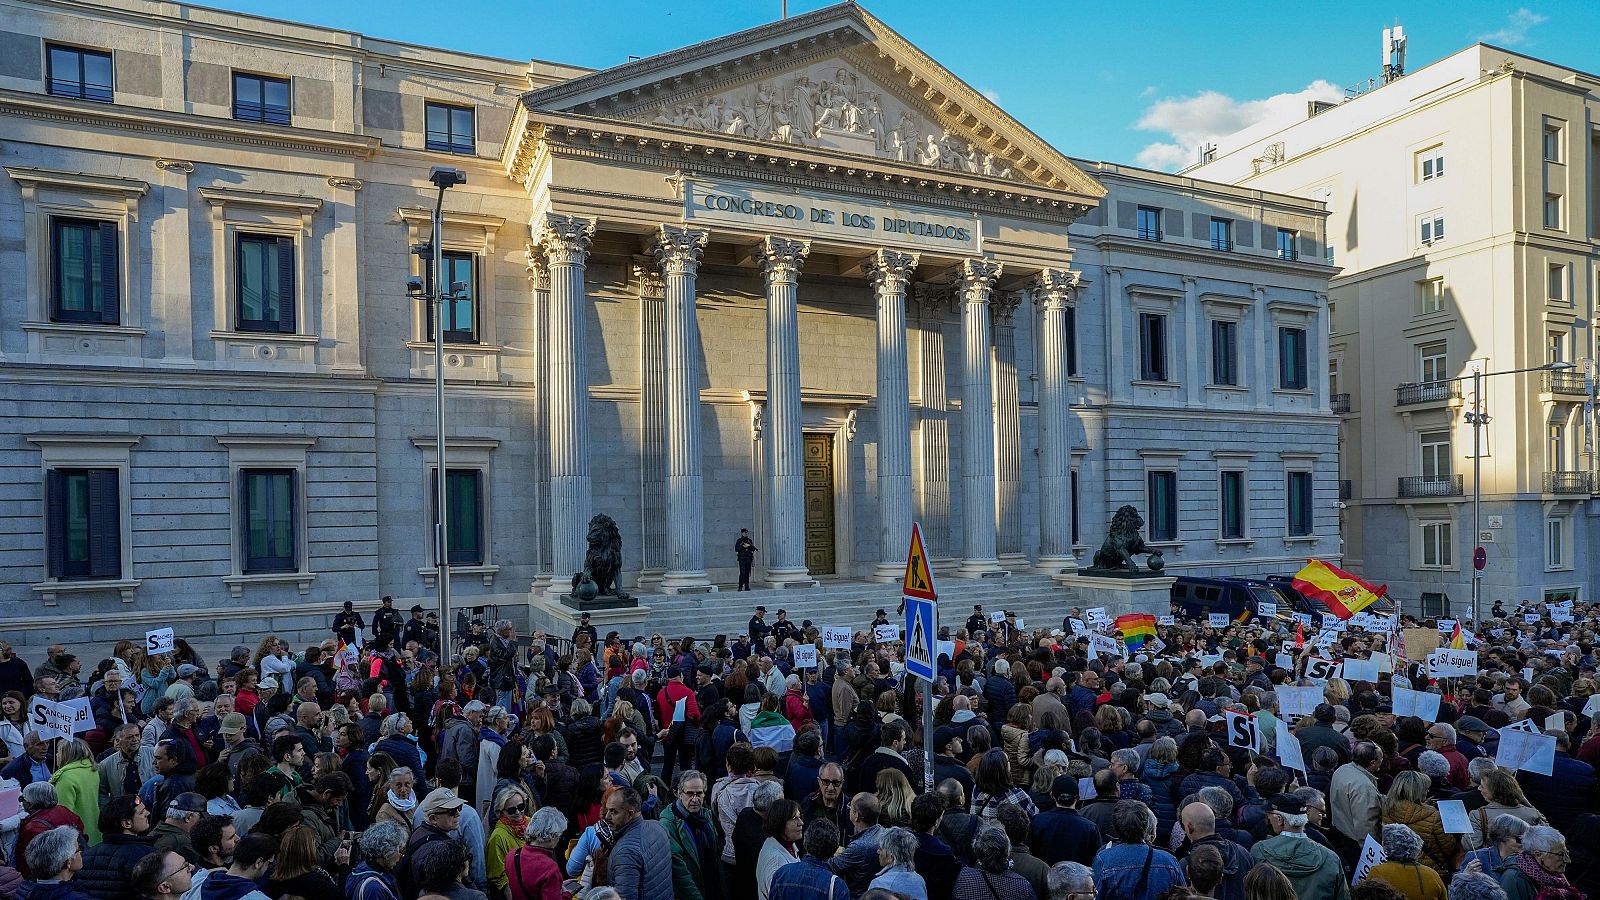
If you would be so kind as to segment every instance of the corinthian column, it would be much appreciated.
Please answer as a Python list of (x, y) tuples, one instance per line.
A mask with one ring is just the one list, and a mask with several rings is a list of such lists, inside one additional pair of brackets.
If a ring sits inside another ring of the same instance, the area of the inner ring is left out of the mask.
[(757, 250), (757, 258), (765, 273), (767, 288), (767, 393), (765, 438), (768, 460), (770, 526), (766, 578), (775, 588), (815, 585), (805, 563), (804, 462), (802, 456), (802, 426), (797, 298), (798, 275), (811, 246), (808, 241), (766, 237)]
[(1044, 269), (1034, 285), (1035, 297), (1043, 316), (1040, 339), (1038, 412), (1040, 452), (1040, 542), (1038, 569), (1053, 574), (1077, 570), (1071, 539), (1072, 504), (1071, 479), (1071, 444), (1067, 360), (1069, 335), (1066, 324), (1066, 312), (1077, 284), (1078, 273), (1060, 269)]
[(958, 572), (962, 577), (992, 577), (1006, 574), (998, 562), (996, 548), (996, 492), (994, 410), (989, 303), (992, 288), (1001, 271), (1001, 264), (988, 259), (968, 259), (963, 262), (958, 281), (963, 336), (962, 421), (963, 538), (964, 556)]
[(696, 275), (709, 232), (672, 225), (662, 225), (656, 238), (655, 255), (664, 275), (666, 351), (665, 358), (667, 564), (661, 588), (667, 593), (706, 592), (714, 590), (704, 569), (703, 485), (701, 461), (699, 375), (700, 344), (696, 311)]
[(569, 577), (581, 569), (586, 541), (587, 520), (591, 513), (592, 497), (588, 460), (588, 393), (585, 331), (587, 307), (584, 274), (587, 254), (594, 230), (594, 220), (547, 213), (539, 237), (549, 273), (549, 403), (548, 407), (550, 486), (551, 551), (553, 567), (552, 591), (563, 593), (570, 589)]
[(917, 254), (879, 249), (866, 263), (877, 301), (877, 338), (878, 478), (880, 559), (873, 576), (874, 580), (892, 582), (901, 579), (905, 569), (912, 514), (912, 482), (907, 338), (905, 305), (907, 284), (920, 259)]

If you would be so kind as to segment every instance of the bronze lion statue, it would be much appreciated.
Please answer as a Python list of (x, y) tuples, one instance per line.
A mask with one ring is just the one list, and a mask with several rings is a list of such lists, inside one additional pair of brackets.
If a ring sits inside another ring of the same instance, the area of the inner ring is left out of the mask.
[(587, 533), (587, 545), (583, 571), (574, 574), (572, 579), (573, 591), (577, 591), (579, 585), (586, 577), (594, 583), (597, 596), (613, 595), (625, 600), (629, 596), (621, 591), (617, 583), (622, 565), (622, 541), (619, 528), (612, 518), (604, 514), (596, 514), (590, 520)]
[(1135, 507), (1131, 505), (1124, 505), (1115, 512), (1105, 540), (1093, 558), (1093, 568), (1102, 570), (1138, 572), (1142, 569), (1133, 557), (1140, 554), (1149, 554), (1147, 565), (1150, 572), (1157, 573), (1164, 569), (1164, 560), (1161, 550), (1148, 546), (1139, 534), (1145, 523)]

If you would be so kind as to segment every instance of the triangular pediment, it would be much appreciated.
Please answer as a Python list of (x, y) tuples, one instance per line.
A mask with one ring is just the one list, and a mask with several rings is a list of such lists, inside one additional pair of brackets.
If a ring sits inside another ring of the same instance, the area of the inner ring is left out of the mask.
[(939, 171), (944, 179), (965, 176), (1058, 190), (1095, 200), (1105, 189), (1036, 135), (855, 4), (845, 3), (540, 89), (523, 96), (531, 119), (543, 112), (605, 119), (693, 135), (702, 142), (724, 136), (868, 157)]

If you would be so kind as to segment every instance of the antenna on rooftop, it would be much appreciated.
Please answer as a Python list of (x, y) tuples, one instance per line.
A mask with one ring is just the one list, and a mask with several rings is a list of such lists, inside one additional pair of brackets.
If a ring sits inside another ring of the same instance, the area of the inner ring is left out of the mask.
[(1402, 26), (1397, 23), (1391, 28), (1384, 28), (1382, 36), (1382, 79), (1384, 83), (1392, 82), (1405, 74), (1405, 62), (1406, 40)]

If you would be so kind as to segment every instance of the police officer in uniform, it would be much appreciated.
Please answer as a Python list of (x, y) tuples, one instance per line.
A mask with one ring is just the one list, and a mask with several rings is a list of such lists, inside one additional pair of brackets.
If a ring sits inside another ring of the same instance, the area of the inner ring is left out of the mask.
[(375, 613), (372, 628), (374, 639), (387, 636), (393, 639), (398, 637), (400, 633), (402, 622), (399, 612), (393, 608), (394, 598), (390, 595), (386, 595), (381, 599), (382, 607)]
[(754, 554), (758, 549), (750, 538), (748, 529), (741, 529), (739, 537), (733, 547), (738, 561), (739, 571), (738, 591), (750, 591), (749, 583)]

